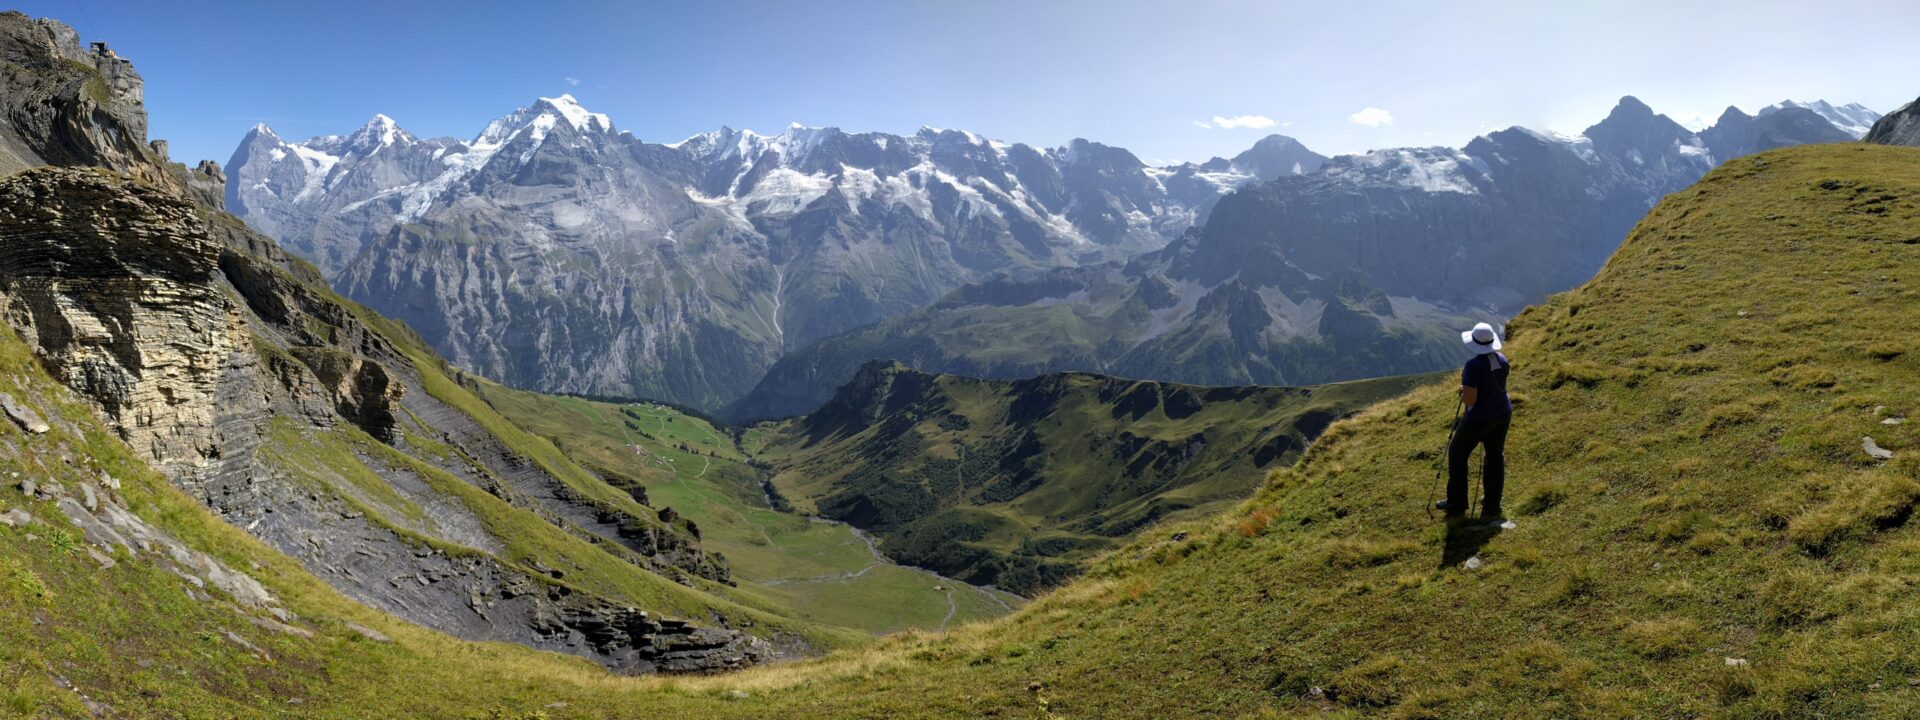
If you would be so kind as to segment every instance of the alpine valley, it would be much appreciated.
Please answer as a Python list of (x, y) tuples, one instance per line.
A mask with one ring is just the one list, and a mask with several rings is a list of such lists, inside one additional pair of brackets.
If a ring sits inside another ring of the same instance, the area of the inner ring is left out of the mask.
[[(637, 139), (568, 95), (536, 100), (463, 139), (416, 137), (382, 114), (355, 132), (291, 141), (257, 125), (228, 162), (178, 163), (152, 129), (186, 86), (244, 98), (245, 113), (325, 77), (254, 95), (232, 63), (244, 33), (179, 37), (166, 17), (93, 3), (91, 12), (137, 38), (116, 49), (56, 20), (0, 11), (0, 719), (222, 718), (508, 720), (1022, 718), (1920, 718), (1920, 257), (1920, 100), (1884, 116), (1859, 105), (1787, 101), (1690, 129), (1630, 96), (1577, 136), (1509, 127), (1463, 144), (1323, 157), (1277, 134), (1230, 158), (1166, 166), (1083, 138), (1049, 149), (931, 128), (904, 135), (794, 126), (774, 136), (724, 128), (665, 145)], [(1501, 323), (1512, 411), (1506, 511), (1437, 518), (1433, 500), (1462, 407), (1460, 328), (1481, 318)], [(357, 30), (300, 47), (291, 62), (340, 57), (388, 29), (430, 48), (510, 36), (526, 65), (552, 40), (446, 13), (415, 27), (399, 5), (349, 15)], [(370, 60), (407, 71), (341, 85), (418, 88), (401, 51)], [(160, 69), (220, 57), (220, 74), (159, 80)], [(1286, 124), (1249, 115), (1213, 118), (1210, 130)], [(686, 34), (759, 62), (756, 43)], [(250, 24), (208, 11), (184, 21), (220, 31)], [(1877, 65), (1864, 50), (1843, 67), (1865, 79)], [(1370, 107), (1354, 123), (1392, 122)]]

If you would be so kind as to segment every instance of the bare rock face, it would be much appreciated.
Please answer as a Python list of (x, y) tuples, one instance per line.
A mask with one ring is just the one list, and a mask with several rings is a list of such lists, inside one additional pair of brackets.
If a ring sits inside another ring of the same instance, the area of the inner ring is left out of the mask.
[[(700, 550), (697, 540), (594, 504), (513, 452), (468, 416), (423, 393), (407, 392), (421, 381), (402, 354), (345, 307), (303, 284), (273, 261), (221, 246), (185, 196), (126, 176), (93, 169), (39, 168), (0, 181), (0, 310), (61, 381), (95, 402), (124, 439), (229, 520), (248, 528), (360, 601), (464, 638), (516, 642), (590, 657), (622, 672), (702, 672), (748, 666), (774, 657), (770, 642), (733, 628), (691, 625), (561, 586), (488, 554), (457, 556), (427, 550), (339, 500), (322, 497), (257, 460), (273, 416), (322, 430), (345, 420), (383, 442), (396, 443), (400, 416), (434, 419), (412, 430), (435, 433), (462, 449), (475, 465), (446, 468), (533, 512), (621, 544), (648, 573), (727, 580), (726, 566)], [(59, 503), (62, 510), (106, 546), (131, 544), (139, 519), (88, 494)], [(256, 595), (257, 583), (162, 541), (159, 549), (234, 596)], [(416, 528), (483, 550), (505, 544), (483, 528), (461, 532), (454, 524)], [(20, 406), (23, 422), (45, 426), (29, 408)]]
[(169, 192), (127, 178), (93, 170), (50, 168), (29, 171), (0, 182), (0, 293), (7, 316), (40, 351), (58, 377), (97, 401), (126, 439), (144, 455), (160, 463), (201, 463), (222, 453), (213, 443), (216, 387), (240, 340), (241, 320), (232, 302), (212, 283), (220, 249), (205, 235), (190, 203)]
[(1916, 100), (1879, 119), (1864, 138), (1866, 142), (1890, 145), (1920, 146), (1920, 100)]
[(332, 396), (337, 413), (382, 441), (391, 443), (394, 439), (396, 401), (405, 393), (405, 386), (396, 382), (380, 364), (362, 356), (343, 351), (336, 347), (296, 347), (292, 353), (309, 368)]
[[(653, 521), (651, 509), (594, 499), (511, 447), (473, 415), (423, 390), (423, 372), (383, 329), (330, 292), (316, 269), (221, 210), (226, 177), (212, 162), (191, 169), (165, 162), (163, 150), (146, 142), (140, 78), (126, 61), (102, 49), (83, 50), (70, 27), (0, 12), (0, 175), (0, 255), (0, 319), (20, 334), (56, 378), (96, 406), (116, 433), (184, 490), (356, 600), (462, 638), (513, 642), (587, 657), (622, 672), (697, 672), (747, 666), (775, 656), (774, 646), (718, 612), (698, 625), (652, 616), (619, 600), (572, 587), (532, 561), (502, 555), (517, 530), (491, 527), (458, 495), (421, 480), (422, 473), (440, 473), (474, 485), (526, 522), (551, 524), (566, 536), (598, 538), (566, 553), (605, 552), (643, 572), (686, 583), (729, 580), (725, 559), (704, 552), (696, 536)], [(103, 485), (72, 492), (24, 481), (22, 490), (41, 493), (101, 548), (124, 546), (163, 556), (193, 582), (272, 612), (271, 599), (259, 582), (157, 534)], [(349, 491), (306, 476), (318, 460), (287, 457), (286, 435), (356, 439), (355, 426), (386, 448), (368, 448), (345, 459), (420, 509), (416, 518), (375, 518)], [(10, 421), (35, 434), (49, 431), (30, 398), (0, 398)], [(442, 454), (410, 451), (407, 438), (422, 438), (454, 449)], [(422, 535), (466, 550), (450, 553), (425, 547)], [(770, 634), (792, 653), (804, 642)]]
[(0, 172), (11, 172), (41, 164), (97, 166), (127, 172), (154, 183), (170, 185), (174, 182), (155, 160), (155, 152), (146, 142), (147, 124), (144, 102), (144, 81), (129, 61), (108, 50), (84, 49), (75, 30), (52, 20), (36, 20), (18, 12), (0, 13), (0, 87), (0, 105), (4, 105), (10, 123), (0, 129)]

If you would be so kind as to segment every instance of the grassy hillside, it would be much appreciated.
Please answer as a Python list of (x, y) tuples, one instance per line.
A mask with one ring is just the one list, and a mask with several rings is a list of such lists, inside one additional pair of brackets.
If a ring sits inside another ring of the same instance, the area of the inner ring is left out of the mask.
[(774, 484), (800, 508), (880, 533), (889, 556), (971, 581), (1029, 594), (1062, 583), (1090, 559), (1154, 522), (1207, 515), (1245, 497), (1265, 469), (1289, 463), (1332, 421), (1431, 378), (1399, 377), (1307, 388), (1190, 386), (1068, 373), (1017, 381), (998, 381), (918, 372), (897, 364), (873, 363), (864, 368), (833, 400), (811, 415), (756, 429), (751, 440), (761, 458), (774, 467)]
[[(51, 534), (0, 528), (6, 566), (0, 713), (77, 717), (85, 711), (63, 682), (129, 716), (649, 718), (1577, 717), (1911, 717), (1919, 714), (1920, 532), (1908, 520), (1920, 492), (1920, 347), (1910, 326), (1920, 300), (1920, 150), (1839, 145), (1790, 149), (1735, 161), (1656, 208), (1594, 282), (1524, 314), (1512, 332), (1519, 414), (1511, 446), (1513, 530), (1430, 523), (1421, 508), (1453, 401), (1443, 381), (1333, 425), (1297, 467), (1273, 474), (1256, 497), (1223, 515), (1160, 527), (1100, 560), (1089, 575), (1006, 618), (937, 636), (909, 633), (822, 660), (708, 678), (612, 678), (585, 662), (501, 645), (458, 643), (356, 606), (145, 471), (73, 401), (60, 399), (55, 433), (34, 439), (0, 426), (0, 469), (75, 480), (102, 464), (124, 479), (137, 510), (238, 567), (252, 564), (314, 638), (263, 631), (223, 604), (187, 602), (179, 579), (131, 560), (104, 571)], [(65, 398), (7, 338), (3, 386), (34, 397)], [(0, 504), (49, 513), (12, 490), (0, 490)], [(384, 644), (347, 630), (349, 619), (393, 636)], [(224, 637), (227, 628), (264, 650), (269, 661)], [(1878, 461), (1862, 449), (1867, 436), (1895, 457)]]
[[(844, 683), (872, 712), (887, 689), (918, 698), (927, 716), (1278, 717), (1342, 713), (1399, 717), (1910, 717), (1920, 714), (1919, 531), (1908, 520), (1920, 492), (1920, 342), (1911, 327), (1920, 299), (1920, 150), (1837, 145), (1783, 150), (1734, 161), (1655, 209), (1594, 281), (1518, 318), (1511, 342), (1519, 413), (1510, 449), (1515, 529), (1440, 526), (1420, 509), (1454, 399), (1443, 382), (1334, 426), (1299, 466), (1275, 474), (1255, 499), (1218, 520), (1162, 529), (1102, 562), (1088, 579), (1039, 601), (1010, 621), (921, 647), (896, 675)], [(1889, 462), (1868, 456), (1863, 437), (1895, 453)]]
[(471, 386), (511, 421), (553, 441), (567, 456), (610, 477), (629, 479), (643, 487), (652, 505), (692, 521), (701, 534), (703, 546), (726, 556), (743, 590), (792, 615), (810, 621), (882, 633), (911, 629), (936, 629), (1005, 614), (1020, 600), (879, 559), (870, 544), (845, 525), (814, 521), (772, 505), (762, 485), (762, 474), (724, 431), (699, 418), (652, 403), (617, 404), (519, 391), (476, 379)]

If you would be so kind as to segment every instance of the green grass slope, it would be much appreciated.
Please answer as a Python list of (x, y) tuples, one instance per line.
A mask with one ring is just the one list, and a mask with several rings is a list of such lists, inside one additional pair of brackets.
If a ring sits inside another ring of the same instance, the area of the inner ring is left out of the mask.
[[(1421, 510), (1454, 400), (1443, 382), (1334, 426), (1296, 467), (1275, 474), (1255, 499), (1216, 521), (1166, 529), (1106, 558), (1086, 580), (1039, 601), (1008, 622), (915, 648), (896, 672), (807, 691), (858, 697), (848, 715), (918, 707), (914, 715), (1102, 718), (1354, 716), (1417, 717), (1912, 717), (1920, 714), (1920, 530), (1908, 521), (1920, 493), (1920, 335), (1920, 150), (1855, 146), (1790, 148), (1732, 162), (1653, 210), (1594, 281), (1528, 312), (1512, 325), (1518, 414), (1511, 446), (1513, 530), (1441, 526)], [(1890, 462), (1868, 456), (1863, 437), (1894, 453)]]
[[(1160, 527), (1098, 561), (1089, 575), (1002, 619), (935, 636), (909, 633), (814, 661), (707, 678), (613, 678), (585, 662), (510, 646), (458, 643), (356, 606), (144, 470), (8, 338), (0, 338), (1, 386), (58, 408), (55, 432), (35, 439), (0, 426), (0, 470), (76, 479), (105, 465), (124, 480), (135, 508), (195, 546), (256, 572), (315, 637), (264, 632), (227, 606), (184, 601), (181, 580), (132, 560), (103, 571), (48, 536), (2, 528), (0, 712), (27, 717), (79, 716), (86, 710), (62, 682), (130, 717), (758, 718), (1589, 717), (1911, 717), (1919, 714), (1920, 532), (1908, 520), (1920, 492), (1920, 347), (1911, 326), (1920, 298), (1920, 150), (1836, 145), (1795, 148), (1734, 161), (1655, 209), (1596, 280), (1518, 318), (1511, 343), (1520, 416), (1511, 445), (1514, 530), (1442, 527), (1420, 509), (1454, 401), (1444, 381), (1335, 424), (1294, 468), (1274, 473), (1256, 497), (1223, 515)], [(393, 636), (383, 644), (344, 629), (348, 619)], [(269, 661), (224, 637), (229, 628), (265, 651)], [(1866, 436), (1895, 455), (1883, 462), (1861, 448)], [(0, 489), (0, 504), (49, 512)]]
[[(688, 576), (677, 581), (647, 569), (631, 550), (605, 538), (556, 524), (529, 508), (512, 505), (490, 490), (454, 476), (449, 468), (464, 468), (497, 485), (501, 482), (462, 454), (462, 450), (431, 436), (437, 431), (415, 417), (400, 424), (403, 442), (389, 446), (348, 425), (322, 430), (279, 419), (262, 450), (267, 463), (323, 492), (346, 499), (378, 523), (423, 540), (433, 536), (408, 521), (422, 510), (394, 487), (386, 476), (401, 473), (420, 478), (433, 496), (476, 516), (500, 548), (461, 547), (440, 537), (432, 542), (463, 552), (482, 550), (523, 568), (545, 568), (564, 572), (568, 579), (556, 582), (669, 617), (728, 621), (773, 636), (792, 635), (822, 649), (861, 644), (863, 638), (840, 629), (817, 626), (793, 615), (788, 606), (707, 578)], [(512, 452), (524, 457), (595, 506), (637, 525), (687, 532), (684, 522), (675, 525), (548, 440), (504, 417), (477, 394), (479, 380), (458, 381), (454, 371), (409, 328), (322, 288), (313, 288), (385, 337), (410, 361), (426, 393), (471, 418)]]
[(549, 439), (571, 459), (610, 477), (625, 478), (643, 487), (651, 504), (691, 522), (699, 529), (703, 546), (726, 556), (742, 591), (803, 620), (881, 633), (912, 629), (938, 629), (1006, 614), (1018, 600), (877, 558), (870, 544), (845, 525), (814, 521), (773, 505), (762, 486), (762, 473), (734, 443), (733, 438), (707, 421), (651, 402), (618, 404), (514, 390), (484, 380), (473, 383), (483, 398), (514, 423)]
[(918, 372), (893, 363), (867, 365), (830, 403), (808, 416), (756, 429), (754, 442), (762, 459), (775, 467), (774, 484), (801, 509), (875, 531), (889, 556), (959, 578), (1027, 594), (1062, 583), (1091, 558), (1154, 522), (1211, 514), (1246, 497), (1264, 470), (1290, 462), (1332, 421), (1432, 378), (1387, 378), (1315, 387), (1201, 387), (1068, 373), (1017, 381), (998, 381)]

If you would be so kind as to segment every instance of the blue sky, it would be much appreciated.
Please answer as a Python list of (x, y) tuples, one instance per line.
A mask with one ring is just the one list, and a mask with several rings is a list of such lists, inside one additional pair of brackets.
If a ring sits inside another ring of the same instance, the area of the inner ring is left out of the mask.
[(1127, 147), (1149, 161), (1196, 160), (1238, 152), (1269, 132), (1286, 133), (1327, 154), (1404, 145), (1458, 145), (1482, 132), (1515, 124), (1574, 132), (1600, 118), (1621, 95), (1634, 94), (1663, 113), (1716, 115), (1730, 103), (1751, 110), (1785, 98), (1858, 101), (1884, 113), (1920, 94), (1909, 37), (1920, 24), (1920, 3), (1692, 2), (1248, 2), (1192, 0), (1173, 2), (573, 2), (221, 2), (37, 0), (10, 6), (75, 24), (84, 38), (108, 40), (145, 75), (154, 136), (171, 140), (175, 159), (226, 158), (249, 126), (264, 121), (289, 138), (350, 131), (381, 112), (418, 135), (471, 137), (490, 120), (543, 96), (568, 92), (645, 140), (668, 142), (723, 125), (775, 133), (791, 122), (905, 133), (924, 125), (969, 129), (1002, 140), (1052, 146), (1078, 136)]

